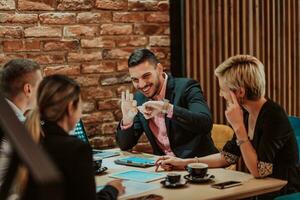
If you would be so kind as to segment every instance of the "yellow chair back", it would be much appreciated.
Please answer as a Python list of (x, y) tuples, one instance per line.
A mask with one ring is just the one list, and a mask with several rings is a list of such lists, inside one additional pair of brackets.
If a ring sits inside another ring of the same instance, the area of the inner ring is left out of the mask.
[(211, 132), (211, 136), (215, 145), (219, 151), (222, 150), (223, 146), (225, 145), (227, 141), (231, 140), (232, 136), (233, 136), (234, 132), (232, 128), (226, 125), (218, 124), (213, 124), (213, 127)]

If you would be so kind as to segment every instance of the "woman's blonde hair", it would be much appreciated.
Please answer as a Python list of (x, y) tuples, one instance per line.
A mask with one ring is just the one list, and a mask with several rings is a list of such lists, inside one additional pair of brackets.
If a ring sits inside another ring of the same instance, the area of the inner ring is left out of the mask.
[(229, 88), (230, 90), (235, 91), (242, 87), (245, 89), (245, 95), (247, 99), (252, 100), (257, 100), (265, 95), (265, 76), (264, 67), (262, 63), (256, 58), (252, 56), (248, 55), (237, 55), (231, 57), (225, 61), (215, 69), (215, 75), (219, 78), (225, 78), (225, 83)]
[[(78, 83), (64, 75), (51, 75), (43, 79), (38, 88), (37, 95), (37, 104), (35, 109), (30, 112), (26, 118), (25, 125), (32, 137), (35, 142), (39, 143), (42, 134), (41, 125), (41, 120), (44, 120), (53, 122), (57, 122), (65, 116), (67, 112), (68, 103), (72, 102), (74, 107), (77, 107), (80, 99), (80, 87)], [(24, 167), (20, 167), (18, 174), (19, 191), (21, 192), (25, 189), (28, 177), (28, 172)]]

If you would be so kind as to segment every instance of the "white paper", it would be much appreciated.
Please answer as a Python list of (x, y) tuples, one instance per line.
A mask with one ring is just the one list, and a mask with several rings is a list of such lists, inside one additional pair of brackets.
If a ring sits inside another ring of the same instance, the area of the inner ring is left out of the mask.
[[(123, 186), (125, 186), (125, 193), (118, 197), (121, 198), (127, 198), (127, 197), (135, 195), (146, 192), (160, 188), (160, 185), (158, 184), (144, 183), (132, 181), (126, 180), (123, 181)], [(97, 192), (103, 188), (105, 186), (97, 186)]]

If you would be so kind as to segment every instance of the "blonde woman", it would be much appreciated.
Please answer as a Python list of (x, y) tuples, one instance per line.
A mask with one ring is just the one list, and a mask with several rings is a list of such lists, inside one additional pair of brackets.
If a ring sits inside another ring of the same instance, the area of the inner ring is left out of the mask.
[[(81, 116), (81, 110), (80, 87), (76, 82), (66, 76), (58, 75), (53, 75), (45, 78), (40, 84), (37, 94), (37, 108), (30, 114), (25, 123), (32, 135), (35, 141), (40, 142), (44, 148), (63, 175), (64, 181), (64, 193), (65, 195), (63, 199), (68, 200), (77, 200), (116, 199), (119, 194), (124, 192), (124, 188), (119, 180), (109, 182), (98, 194), (96, 192), (92, 162), (92, 155), (90, 147), (86, 144), (68, 134), (75, 126)], [(27, 182), (26, 177), (22, 176), (20, 182), (25, 187), (23, 199), (38, 199), (35, 189), (35, 184), (31, 179)]]
[(269, 176), (281, 179), (288, 180), (288, 184), (280, 193), (288, 193), (300, 191), (300, 170), (298, 156), (298, 150), (295, 135), (289, 122), (287, 115), (281, 106), (269, 99), (265, 98), (265, 79), (264, 66), (259, 60), (252, 56), (246, 55), (238, 55), (230, 58), (216, 68), (215, 73), (218, 79), (220, 88), (220, 96), (224, 98), (227, 104), (225, 114), (228, 121), (234, 130), (235, 134), (231, 141), (227, 142), (221, 153), (219, 153), (204, 157), (191, 159), (182, 159), (164, 156), (158, 159), (156, 164), (166, 170), (170, 170), (174, 168), (183, 169), (187, 164), (195, 162), (202, 162), (206, 163), (211, 167), (223, 167), (237, 162), (239, 157), (242, 157), (247, 170), (255, 177), (260, 178)]

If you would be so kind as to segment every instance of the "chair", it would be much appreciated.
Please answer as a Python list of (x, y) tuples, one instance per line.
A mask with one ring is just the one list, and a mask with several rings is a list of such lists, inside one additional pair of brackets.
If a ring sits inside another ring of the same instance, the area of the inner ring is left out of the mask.
[(218, 124), (213, 124), (213, 127), (211, 132), (211, 136), (215, 145), (219, 151), (221, 151), (223, 147), (226, 143), (228, 141), (233, 137), (234, 132), (232, 128), (226, 125)]
[(299, 161), (300, 159), (300, 118), (293, 116), (289, 116), (289, 120), (291, 124), (293, 129), (296, 136), (297, 144), (298, 144), (299, 156)]
[(300, 198), (300, 192), (296, 193), (294, 193), (286, 195), (283, 195), (275, 198), (274, 200), (299, 200)]
[[(219, 151), (221, 151), (223, 147), (226, 143), (228, 141), (232, 139), (234, 132), (232, 128), (226, 125), (218, 124), (213, 124), (213, 127), (211, 132), (211, 136), (214, 143), (216, 147)], [(228, 166), (227, 169), (236, 170), (238, 169), (237, 163), (232, 165)]]

